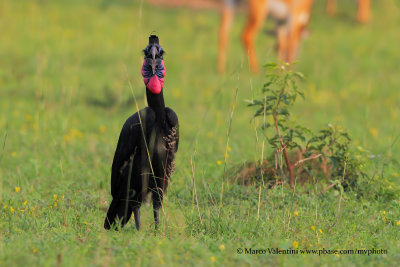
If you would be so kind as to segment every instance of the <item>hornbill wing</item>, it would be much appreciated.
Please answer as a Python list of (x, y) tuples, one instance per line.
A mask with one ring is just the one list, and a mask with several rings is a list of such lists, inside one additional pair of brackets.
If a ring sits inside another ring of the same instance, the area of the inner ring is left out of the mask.
[(165, 111), (166, 109), (167, 120), (172, 129), (175, 128), (175, 139), (176, 143), (175, 148), (175, 152), (177, 152), (179, 143), (179, 123), (177, 115), (171, 108), (167, 107), (166, 107)]
[(126, 121), (123, 126), (121, 131), (116, 149), (113, 160), (111, 174), (111, 193), (113, 198), (115, 198), (119, 195), (120, 187), (122, 181), (121, 172), (124, 167), (129, 161), (130, 157), (134, 152), (139, 143), (139, 136), (141, 136), (140, 127), (140, 123), (138, 113), (136, 113), (129, 117)]
[[(140, 148), (140, 142), (143, 141), (143, 132), (150, 126), (154, 123), (155, 119), (155, 113), (150, 107), (146, 107), (148, 108), (143, 109), (129, 117), (124, 124), (121, 131), (116, 149), (113, 160), (111, 174), (111, 193), (113, 198), (118, 197), (122, 185), (126, 185), (126, 181), (122, 180), (121, 173), (124, 167), (126, 167), (129, 163), (131, 156), (133, 156), (136, 150)], [(139, 156), (138, 154), (135, 156)]]

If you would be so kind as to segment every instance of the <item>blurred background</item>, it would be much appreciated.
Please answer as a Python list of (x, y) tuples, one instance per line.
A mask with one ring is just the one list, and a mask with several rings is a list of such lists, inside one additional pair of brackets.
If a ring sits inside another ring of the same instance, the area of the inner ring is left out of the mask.
[[(0, 56), (1, 115), (0, 120), (1, 129), (8, 129), (9, 135), (17, 138), (8, 140), (7, 151), (17, 150), (28, 131), (23, 123), (27, 114), (37, 123), (37, 141), (44, 141), (37, 147), (47, 146), (49, 138), (40, 138), (44, 130), (55, 131), (55, 143), (70, 127), (95, 128), (101, 124), (107, 124), (114, 131), (113, 140), (123, 120), (134, 111), (132, 92), (144, 107), (144, 89), (140, 74), (142, 51), (151, 33), (158, 34), (167, 53), (166, 57), (167, 75), (165, 87), (166, 102), (182, 114), (183, 138), (193, 139), (194, 134), (218, 129), (217, 121), (225, 121), (233, 90), (239, 88), (237, 127), (247, 127), (251, 112), (242, 102), (259, 92), (264, 81), (263, 72), (257, 75), (251, 74), (240, 38), (245, 23), (247, 2), (240, 1), (228, 42), (226, 72), (224, 76), (217, 73), (218, 35), (221, 2), (214, 0), (164, 0), (126, 0), (48, 1), (44, 0), (20, 1), (2, 0), (0, 6), (0, 27), (1, 33)], [(397, 92), (400, 82), (399, 78), (398, 27), (400, 20), (398, 2), (393, 0), (372, 1), (370, 22), (362, 25), (356, 21), (357, 1), (339, 0), (335, 15), (329, 17), (325, 11), (326, 1), (318, 0), (314, 4), (309, 25), (309, 36), (302, 41), (296, 69), (304, 73), (306, 80), (302, 85), (307, 97), (306, 102), (298, 103), (299, 119), (310, 122), (310, 128), (317, 123), (337, 122), (345, 125), (362, 145), (381, 152), (385, 150), (398, 131), (399, 99)], [(276, 27), (273, 21), (267, 19), (256, 39), (256, 56), (260, 64), (277, 60), (275, 37), (266, 33)], [(238, 135), (238, 146), (248, 147), (247, 141), (240, 141), (253, 134)], [(225, 125), (217, 136), (224, 137)], [(204, 118), (213, 125), (201, 124)]]
[[(251, 73), (240, 39), (245, 22), (247, 3), (243, 0), (235, 11), (235, 16), (228, 42), (226, 72), (220, 75), (217, 70), (218, 42), (221, 2), (216, 0), (56, 0), (0, 0), (0, 202), (4, 205), (21, 205), (25, 199), (39, 207), (53, 206), (53, 195), (63, 196), (71, 209), (63, 211), (72, 221), (91, 223), (100, 231), (109, 195), (111, 162), (121, 127), (127, 118), (136, 111), (135, 101), (141, 109), (146, 106), (145, 89), (140, 72), (143, 58), (142, 51), (148, 43), (148, 36), (153, 33), (158, 35), (166, 54), (164, 59), (167, 70), (164, 91), (166, 105), (174, 109), (179, 116), (181, 141), (169, 196), (190, 202), (192, 168), (189, 160), (193, 158), (197, 178), (215, 188), (219, 188), (224, 169), (222, 162), (226, 157), (228, 165), (259, 159), (261, 148), (256, 122), (251, 121), (253, 112), (244, 101), (260, 95), (265, 80), (265, 71), (255, 74)], [(332, 17), (326, 14), (326, 0), (315, 0), (312, 9), (308, 35), (301, 43), (296, 70), (304, 73), (306, 79), (299, 84), (306, 98), (296, 102), (293, 119), (312, 129), (320, 129), (328, 123), (340, 124), (346, 127), (352, 136), (356, 149), (368, 151), (373, 161), (369, 169), (383, 162), (387, 179), (397, 183), (400, 157), (396, 152), (399, 148), (400, 119), (400, 55), (399, 50), (400, 2), (396, 0), (371, 1), (371, 20), (364, 25), (356, 21), (357, 1), (338, 0), (337, 11)], [(255, 49), (258, 63), (277, 62), (276, 37), (266, 34), (275, 28), (274, 22), (267, 18), (256, 38)], [(40, 242), (34, 238), (11, 238), (5, 250), (10, 255), (17, 252), (11, 247), (26, 247), (38, 247)], [(169, 220), (179, 228), (185, 224), (184, 216), (178, 212)], [(234, 112), (229, 142), (229, 158), (225, 154), (229, 121), (233, 106)], [(55, 219), (50, 215), (34, 217), (43, 223), (43, 232)], [(21, 218), (16, 224), (21, 230), (30, 220)], [(15, 187), (20, 187), (24, 197), (15, 195)], [(166, 203), (179, 210), (178, 204), (167, 199)], [(235, 107), (232, 103), (236, 90), (238, 94)], [(265, 156), (273, 151), (265, 146)], [(57, 213), (58, 218), (61, 222), (64, 214)]]

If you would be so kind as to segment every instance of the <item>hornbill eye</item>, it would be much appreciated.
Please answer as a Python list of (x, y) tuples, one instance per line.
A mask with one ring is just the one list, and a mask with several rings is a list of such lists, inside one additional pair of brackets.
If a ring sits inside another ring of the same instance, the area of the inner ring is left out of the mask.
[(152, 50), (153, 46), (155, 47), (157, 52), (155, 56), (158, 58), (159, 57), (161, 57), (162, 58), (165, 52), (162, 48), (162, 47), (156, 44), (154, 45), (149, 45), (143, 50), (145, 57), (152, 57)]
[[(153, 75), (157, 74), (159, 76), (158, 74), (161, 70), (161, 73), (164, 68), (162, 65), (162, 63), (164, 51), (160, 45), (158, 44), (158, 40), (157, 38), (157, 42), (150, 42), (150, 44), (143, 50), (145, 58), (146, 69), (151, 70), (151, 74)], [(163, 76), (164, 74), (160, 74), (160, 76)]]
[(157, 46), (158, 50), (158, 54), (160, 58), (163, 58), (163, 56), (165, 52), (161, 46)]
[[(153, 59), (151, 57), (147, 57), (146, 56), (145, 61), (147, 65), (152, 65), (153, 63)], [(162, 65), (161, 64), (162, 60), (159, 56), (158, 58), (156, 58), (154, 62), (156, 66)]]
[(161, 64), (162, 60), (159, 56), (158, 59), (157, 57), (155, 61), (157, 66), (159, 66)]

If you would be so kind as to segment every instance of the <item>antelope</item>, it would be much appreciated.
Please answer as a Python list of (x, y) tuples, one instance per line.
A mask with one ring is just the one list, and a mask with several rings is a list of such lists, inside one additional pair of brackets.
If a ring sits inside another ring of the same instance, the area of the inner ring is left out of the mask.
[[(357, 17), (358, 22), (363, 23), (365, 23), (369, 21), (370, 17), (370, 0), (357, 0), (358, 4)], [(327, 0), (326, 9), (327, 13), (331, 15), (333, 15), (336, 11), (337, 4), (337, 0)]]
[[(258, 65), (254, 48), (255, 39), (259, 30), (265, 21), (267, 15), (275, 19), (277, 24), (277, 53), (280, 60), (287, 62), (292, 62), (296, 59), (299, 45), (302, 36), (310, 18), (310, 13), (314, 0), (247, 0), (248, 10), (246, 23), (242, 35), (242, 41), (249, 60), (250, 67), (253, 72), (258, 72)], [(222, 17), (219, 32), (218, 70), (222, 74), (225, 70), (227, 43), (234, 16), (234, 5), (236, 0), (224, 0), (224, 4), (222, 10)]]

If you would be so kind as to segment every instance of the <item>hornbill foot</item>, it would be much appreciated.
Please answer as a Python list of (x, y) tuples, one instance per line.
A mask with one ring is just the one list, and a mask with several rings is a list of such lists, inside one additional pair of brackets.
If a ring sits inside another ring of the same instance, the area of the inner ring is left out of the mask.
[(134, 211), (134, 217), (136, 229), (139, 231), (140, 229), (140, 210), (139, 208), (135, 208)]

